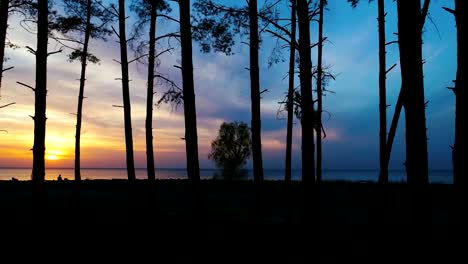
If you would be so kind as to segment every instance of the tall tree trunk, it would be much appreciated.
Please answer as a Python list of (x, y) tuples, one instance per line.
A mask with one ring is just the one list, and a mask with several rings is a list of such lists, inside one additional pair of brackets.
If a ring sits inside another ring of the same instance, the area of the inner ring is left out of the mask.
[(34, 122), (34, 135), (33, 158), (33, 169), (32, 174), (34, 202), (38, 204), (42, 204), (43, 194), (43, 185), (45, 178), (45, 146), (46, 124), (46, 107), (47, 85), (47, 68), (48, 46), (48, 0), (38, 0), (37, 29), (36, 69), (35, 94), (35, 114), (33, 118)]
[(81, 71), (79, 93), (78, 99), (77, 118), (76, 132), (75, 151), (75, 180), (77, 184), (81, 181), (81, 177), (80, 170), (81, 166), (80, 163), (80, 148), (81, 134), (82, 118), (82, 114), (84, 95), (84, 90), (86, 79), (86, 73), (88, 52), (88, 48), (91, 29), (91, 22), (92, 0), (87, 0), (86, 21), (85, 35), (84, 39), (83, 48), (81, 59)]
[(425, 115), (425, 107), (422, 56), (422, 26), (423, 17), (421, 14), (421, 5), (420, 0), (397, 0), (398, 18), (398, 31), (402, 80), (402, 84), (406, 89), (406, 93), (404, 101), (406, 125), (406, 167), (408, 183), (412, 185), (424, 185), (428, 183), (428, 165), (427, 142)]
[(467, 18), (468, 4), (466, 0), (455, 0), (455, 14), (457, 30), (457, 72), (455, 88), (456, 100), (455, 141), (453, 151), (454, 179), (454, 183), (458, 186), (466, 188), (468, 181), (468, 173), (466, 155), (462, 154), (468, 147), (466, 138), (468, 131), (466, 128), (467, 112), (467, 88), (468, 68), (467, 64), (468, 60), (468, 54), (465, 50), (468, 44), (468, 23)]
[(387, 106), (386, 99), (386, 52), (385, 19), (385, 11), (384, 0), (378, 0), (378, 14), (379, 36), (379, 109), (380, 129), (379, 133), (380, 167), (380, 172), (378, 182), (381, 183), (388, 183), (388, 163), (386, 142), (387, 140), (387, 129), (386, 110)]
[(322, 82), (323, 74), (322, 61), (323, 53), (322, 55), (323, 45), (323, 18), (324, 0), (320, 0), (319, 7), (319, 36), (318, 43), (319, 41), (318, 49), (318, 53), (317, 88), (317, 98), (318, 96), (317, 104), (318, 102), (317, 111), (317, 119), (316, 123), (317, 139), (317, 182), (322, 182), (322, 129), (321, 131), (322, 125)]
[(308, 7), (308, 0), (298, 0), (297, 11), (299, 30), (299, 42), (300, 64), (301, 101), (301, 106), (302, 114), (301, 118), (302, 130), (302, 180), (306, 185), (315, 183), (315, 161), (314, 126), (314, 113), (312, 93), (312, 66), (310, 44), (310, 25)]
[(192, 46), (192, 37), (190, 19), (190, 1), (188, 0), (179, 1), (181, 41), (182, 51), (182, 72), (183, 88), (184, 104), (185, 126), (186, 155), (187, 161), (187, 169), (188, 177), (193, 183), (198, 184), (200, 177), (198, 153), (197, 121), (196, 118), (196, 105), (194, 89), (193, 69)]
[[(386, 143), (386, 167), (388, 173), (388, 167), (391, 155), (392, 148), (398, 125), (399, 119), (404, 103), (406, 96), (406, 88), (402, 83), (400, 91), (395, 108), (390, 128), (388, 133), (388, 137)], [(428, 11), (429, 6), (430, 4), (430, 0), (425, 0), (423, 8), (421, 12), (422, 16), (421, 30), (423, 29)]]
[(259, 57), (258, 53), (259, 47), (258, 27), (257, 4), (257, 0), (250, 0), (249, 5), (249, 16), (250, 30), (249, 34), (250, 38), (250, 70), (251, 92), (251, 98), (252, 118), (251, 122), (252, 132), (252, 145), (253, 159), (254, 181), (258, 183), (263, 181), (263, 164), (262, 157), (261, 134), (261, 125), (260, 102), (260, 90), (259, 67)]
[(155, 167), (154, 163), (153, 140), (152, 124), (153, 122), (153, 108), (154, 86), (154, 79), (155, 57), (155, 44), (156, 24), (157, 8), (155, 0), (154, 2), (151, 2), (151, 16), (150, 20), (149, 45), (148, 70), (147, 91), (146, 122), (145, 120), (146, 138), (146, 152), (147, 164), (148, 180), (153, 181), (155, 180)]
[(285, 181), (290, 184), (291, 180), (291, 172), (292, 150), (292, 143), (293, 123), (294, 103), (293, 105), (294, 93), (295, 64), (296, 42), (296, 0), (291, 0), (291, 41), (290, 48), (289, 71), (289, 84), (288, 91), (287, 108), (288, 112), (287, 123), (287, 133), (286, 154), (285, 177)]
[(135, 181), (135, 170), (134, 163), (133, 142), (132, 134), (131, 113), (131, 109), (129, 87), (128, 57), (127, 54), (127, 44), (125, 24), (125, 0), (119, 0), (119, 29), (120, 47), (121, 59), (122, 81), (123, 97), (124, 119), (125, 132), (126, 152), (127, 171), (128, 175), (128, 180), (132, 182)]
[(5, 47), (6, 35), (8, 24), (8, 14), (9, 0), (0, 0), (0, 89), (1, 89), (3, 70), (4, 55)]

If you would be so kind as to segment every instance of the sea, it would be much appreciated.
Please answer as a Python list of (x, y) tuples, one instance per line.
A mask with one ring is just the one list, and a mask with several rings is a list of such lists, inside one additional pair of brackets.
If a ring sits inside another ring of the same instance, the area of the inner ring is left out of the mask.
[[(371, 182), (377, 181), (379, 173), (378, 170), (323, 170), (323, 180), (336, 181)], [(82, 168), (81, 173), (82, 179), (127, 179), (127, 174), (126, 169), (122, 168)], [(18, 180), (31, 180), (31, 169), (27, 168), (0, 168), (0, 180), (10, 180), (14, 178)], [(156, 170), (156, 177), (159, 179), (187, 179), (186, 169), (172, 168), (160, 168)], [(434, 170), (429, 172), (429, 178), (431, 183), (453, 184), (453, 172), (450, 170)], [(74, 177), (74, 168), (51, 168), (46, 170), (46, 180), (56, 180), (59, 175), (64, 179), (72, 180)], [(284, 169), (264, 169), (264, 176), (265, 180), (284, 180)], [(404, 170), (392, 170), (388, 173), (390, 182), (406, 182), (406, 175)], [(219, 178), (220, 171), (216, 169), (200, 169), (200, 175), (202, 179), (208, 179)], [(136, 169), (136, 179), (147, 179), (147, 173), (146, 169)], [(292, 179), (298, 181), (301, 179), (301, 170), (292, 170)], [(247, 170), (247, 180), (253, 179), (253, 174), (252, 170)]]

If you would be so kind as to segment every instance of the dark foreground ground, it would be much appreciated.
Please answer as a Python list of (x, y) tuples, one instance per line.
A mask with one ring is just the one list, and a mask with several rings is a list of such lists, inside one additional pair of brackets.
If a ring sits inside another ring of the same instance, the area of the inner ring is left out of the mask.
[[(46, 182), (46, 200), (38, 206), (33, 203), (31, 182), (0, 181), (0, 221), (3, 234), (9, 233), (14, 238), (24, 242), (26, 237), (33, 237), (33, 241), (45, 241), (49, 238), (56, 242), (85, 239), (80, 249), (97, 247), (114, 243), (122, 245), (124, 240), (137, 248), (161, 242), (174, 248), (183, 247), (201, 248), (220, 247), (232, 253), (240, 249), (257, 251), (256, 247), (266, 246), (271, 249), (268, 254), (283, 253), (289, 247), (296, 255), (314, 250), (324, 253), (342, 247), (353, 253), (366, 255), (368, 251), (387, 252), (413, 252), (422, 245), (422, 254), (429, 256), (446, 248), (452, 253), (459, 247), (466, 248), (467, 242), (465, 228), (468, 224), (464, 215), (466, 208), (463, 197), (450, 185), (432, 185), (423, 190), (411, 190), (405, 184), (392, 184), (385, 186), (369, 183), (327, 182), (307, 190), (298, 182), (286, 187), (283, 182), (266, 182), (259, 191), (251, 182), (202, 181), (198, 194), (193, 192), (188, 181), (180, 180), (157, 181), (151, 188), (146, 181), (138, 181), (132, 188), (123, 180), (94, 180), (82, 182), (79, 200), (73, 198), (73, 182)], [(326, 257), (347, 257), (333, 254)], [(279, 246), (283, 251), (272, 250)]]

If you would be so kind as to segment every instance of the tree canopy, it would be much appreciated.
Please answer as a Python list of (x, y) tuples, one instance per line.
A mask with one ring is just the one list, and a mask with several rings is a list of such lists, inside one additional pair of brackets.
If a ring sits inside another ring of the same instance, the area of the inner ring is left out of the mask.
[(241, 170), (251, 155), (251, 147), (252, 143), (250, 130), (247, 124), (242, 122), (234, 122), (228, 123), (224, 122), (220, 127), (218, 136), (211, 144), (212, 150), (208, 157), (216, 163), (216, 166), (223, 170), (223, 174), (229, 178), (233, 177), (240, 176)]

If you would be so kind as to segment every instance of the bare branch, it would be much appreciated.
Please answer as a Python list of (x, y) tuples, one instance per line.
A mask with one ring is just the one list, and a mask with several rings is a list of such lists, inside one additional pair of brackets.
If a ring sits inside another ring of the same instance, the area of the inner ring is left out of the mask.
[(63, 41), (72, 42), (82, 45), (84, 45), (84, 43), (78, 40), (74, 39), (67, 38), (55, 37), (56, 36), (52, 37), (54, 40), (58, 40)]
[(397, 41), (392, 41), (385, 43), (386, 47), (388, 45), (394, 44), (397, 44), (399, 42)]
[(35, 55), (36, 55), (36, 51), (32, 48), (28, 46), (25, 46), (26, 50), (27, 48), (29, 52)]
[(178, 23), (180, 23), (180, 21), (169, 16), (164, 14), (158, 14), (157, 17), (162, 17), (175, 22)]
[(454, 15), (455, 15), (455, 10), (445, 7), (442, 7), (444, 10)]
[(30, 89), (35, 92), (35, 88), (29, 85), (25, 84), (21, 82), (16, 81), (18, 82), (17, 83)]
[(386, 74), (387, 74), (398, 65), (396, 63), (390, 67), (385, 73)]
[(111, 27), (113, 31), (117, 36), (120, 40), (120, 35), (119, 34), (112, 25)]
[(120, 64), (122, 63), (114, 59), (111, 59), (114, 61)]
[(0, 106), (0, 110), (2, 108), (8, 107), (8, 106), (16, 104), (16, 102), (12, 102), (14, 103), (5, 104), (7, 105)]
[(290, 45), (291, 45), (291, 41), (282, 36), (275, 32), (268, 29), (266, 30), (265, 31), (280, 39), (284, 41)]
[(165, 38), (169, 38), (173, 37), (177, 39), (180, 38), (180, 34), (174, 33), (167, 33), (169, 34), (162, 35), (158, 37), (155, 38), (155, 41), (158, 41)]
[(146, 54), (142, 55), (128, 62), (128, 64), (132, 64), (131, 63), (136, 61), (140, 59), (149, 55), (150, 54)]
[(118, 105), (112, 105), (112, 107), (120, 108), (124, 108), (124, 106)]
[(14, 66), (7, 68), (2, 70), (2, 72), (4, 72), (10, 70), (14, 68)]
[(422, 18), (421, 25), (421, 30), (424, 26), (425, 22), (428, 12), (430, 3), (430, 0), (425, 0), (423, 6), (421, 13), (421, 20)]
[(50, 52), (46, 55), (48, 56), (53, 55), (59, 53), (63, 52), (61, 51), (63, 50), (57, 50), (59, 51)]
[(165, 50), (160, 52), (161, 53), (156, 54), (155, 58), (156, 56), (156, 58), (164, 54), (165, 53), (169, 52), (175, 48), (169, 48)]

